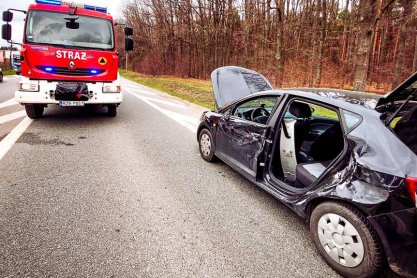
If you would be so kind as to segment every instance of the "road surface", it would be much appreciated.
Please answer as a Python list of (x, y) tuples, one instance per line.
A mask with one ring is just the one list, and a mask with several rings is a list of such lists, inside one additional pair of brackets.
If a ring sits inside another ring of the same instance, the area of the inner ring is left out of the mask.
[(117, 118), (107, 118), (105, 109), (61, 108), (52, 106), (45, 110), (44, 118), (33, 121), (24, 116), (23, 107), (11, 101), (18, 77), (8, 77), (0, 87), (0, 215), (0, 277), (339, 277), (324, 261), (314, 247), (310, 237), (307, 224), (289, 209), (222, 163), (211, 164), (203, 161), (199, 155), (195, 132), (199, 117), (204, 109), (129, 81), (122, 80), (125, 100), (119, 108)]

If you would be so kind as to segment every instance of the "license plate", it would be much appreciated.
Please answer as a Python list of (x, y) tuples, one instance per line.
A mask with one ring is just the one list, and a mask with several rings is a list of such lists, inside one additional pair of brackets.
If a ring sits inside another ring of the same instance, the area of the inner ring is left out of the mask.
[(60, 101), (59, 104), (59, 106), (84, 106), (85, 104), (85, 102), (81, 101)]

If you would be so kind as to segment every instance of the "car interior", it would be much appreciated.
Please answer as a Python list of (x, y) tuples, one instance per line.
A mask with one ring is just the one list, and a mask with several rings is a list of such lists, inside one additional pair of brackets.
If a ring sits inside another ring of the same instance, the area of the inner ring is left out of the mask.
[(405, 144), (417, 155), (417, 106), (416, 106), (406, 112), (398, 121), (393, 129), (394, 131), (404, 144)]
[(257, 123), (266, 124), (273, 109), (276, 103), (277, 103), (278, 97), (267, 96), (265, 97), (261, 97), (254, 99), (252, 99), (237, 106), (234, 111), (233, 115), (246, 120), (255, 122)]
[(344, 147), (344, 138), (338, 114), (335, 110), (322, 106), (302, 101), (295, 100), (290, 103), (281, 124), (279, 137), (279, 146), (276, 145), (273, 156), (271, 171), (275, 177), (296, 188), (307, 188), (313, 184), (322, 174), (332, 162), (342, 151)]

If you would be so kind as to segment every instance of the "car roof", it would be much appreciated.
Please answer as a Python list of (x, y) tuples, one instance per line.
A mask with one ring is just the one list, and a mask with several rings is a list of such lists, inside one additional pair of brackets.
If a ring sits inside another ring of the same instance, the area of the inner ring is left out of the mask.
[(347, 99), (345, 95), (335, 94), (332, 93), (347, 93), (355, 94), (356, 92), (342, 90), (316, 89), (278, 89), (276, 90), (270, 90), (252, 94), (240, 100), (248, 99), (261, 96), (274, 95), (280, 96), (286, 94), (296, 97), (300, 97), (321, 102), (352, 112), (365, 116), (367, 115), (372, 116), (378, 116), (379, 118), (380, 113), (373, 109), (370, 104), (377, 103), (378, 99), (374, 99), (377, 95), (373, 94), (369, 99), (365, 99), (365, 101), (361, 103), (358, 99), (351, 97), (347, 97)]

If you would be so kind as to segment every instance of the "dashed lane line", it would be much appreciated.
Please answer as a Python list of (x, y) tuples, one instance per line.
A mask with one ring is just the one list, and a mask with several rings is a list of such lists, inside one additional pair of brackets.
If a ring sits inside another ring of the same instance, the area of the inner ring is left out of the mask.
[(27, 117), (25, 117), (1, 142), (0, 140), (0, 160), (3, 158), (16, 142), (33, 121), (33, 120)]
[(0, 116), (0, 124), (3, 124), (10, 121), (23, 117), (27, 114), (26, 113), (23, 109), (22, 111), (20, 111), (12, 113), (2, 116)]
[(139, 99), (168, 117), (185, 127), (194, 133), (196, 132), (198, 124), (198, 120), (194, 118), (187, 116), (171, 111), (162, 108), (157, 105), (147, 98), (139, 95), (131, 91), (130, 89), (124, 88), (124, 90)]
[(3, 108), (15, 105), (16, 105), (19, 103), (13, 98), (9, 100), (2, 103), (0, 103), (0, 108)]
[(12, 80), (20, 78), (20, 76), (14, 75), (10, 76), (4, 76), (3, 78), (5, 81), (10, 80)]

